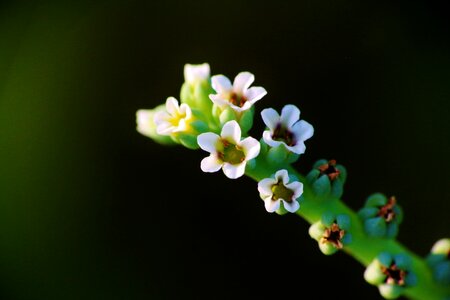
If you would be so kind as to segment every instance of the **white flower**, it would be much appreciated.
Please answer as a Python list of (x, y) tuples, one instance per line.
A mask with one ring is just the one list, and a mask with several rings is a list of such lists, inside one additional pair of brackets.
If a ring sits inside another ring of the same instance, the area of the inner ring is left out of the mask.
[(263, 199), (265, 203), (265, 207), (267, 211), (272, 213), (280, 208), (280, 203), (283, 202), (283, 205), (286, 210), (292, 213), (299, 209), (300, 205), (296, 199), (302, 195), (303, 191), (303, 183), (296, 181), (289, 183), (289, 178), (287, 170), (283, 169), (276, 172), (274, 178), (265, 178), (258, 182), (258, 190), (262, 199)]
[(154, 134), (155, 128), (154, 119), (153, 121), (154, 115), (154, 111), (150, 109), (139, 109), (136, 113), (137, 131), (143, 135), (147, 136), (151, 136)]
[(282, 144), (290, 151), (297, 154), (301, 154), (305, 152), (306, 147), (304, 141), (312, 137), (314, 132), (313, 126), (304, 120), (300, 120), (300, 110), (294, 105), (287, 105), (282, 108), (281, 117), (274, 109), (270, 108), (264, 109), (261, 113), (264, 122), (269, 129), (263, 132), (263, 138), (266, 144), (272, 147), (276, 147)]
[(252, 137), (248, 137), (241, 140), (241, 130), (235, 119), (224, 124), (220, 136), (214, 133), (210, 132), (200, 134), (197, 139), (197, 142), (200, 148), (210, 153), (210, 155), (201, 161), (201, 169), (205, 172), (217, 172), (222, 168), (225, 175), (229, 178), (234, 179), (242, 176), (245, 172), (246, 163), (257, 156), (260, 151), (260, 145), (258, 141)]
[(188, 84), (193, 85), (197, 83), (198, 82), (206, 80), (210, 77), (210, 67), (208, 63), (204, 63), (202, 64), (185, 64), (184, 69), (184, 76), (185, 80)]
[(192, 113), (190, 107), (185, 103), (179, 105), (177, 100), (173, 97), (169, 97), (166, 101), (166, 111), (159, 111), (155, 113), (154, 118), (154, 122), (156, 126), (156, 132), (161, 135), (169, 135), (173, 133), (181, 132), (185, 132), (189, 130), (189, 123), (192, 119)]
[(248, 72), (241, 72), (236, 76), (232, 86), (229, 79), (223, 75), (216, 75), (211, 78), (212, 87), (218, 93), (209, 95), (210, 99), (218, 106), (222, 108), (229, 106), (236, 112), (241, 112), (250, 109), (253, 104), (267, 94), (266, 90), (261, 87), (248, 87), (254, 82), (254, 75)]

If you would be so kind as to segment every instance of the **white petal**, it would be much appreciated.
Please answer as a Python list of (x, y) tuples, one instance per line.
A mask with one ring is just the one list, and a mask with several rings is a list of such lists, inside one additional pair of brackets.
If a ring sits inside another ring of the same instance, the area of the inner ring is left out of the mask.
[(275, 174), (275, 179), (276, 177), (277, 181), (281, 180), (286, 187), (287, 183), (288, 185), (289, 179), (288, 173), (286, 169), (280, 169), (282, 170), (278, 170)]
[(173, 97), (168, 97), (166, 101), (166, 108), (167, 112), (171, 115), (176, 115), (179, 111), (179, 107), (177, 99)]
[(152, 126), (154, 114), (152, 110), (139, 109), (136, 113), (137, 130), (142, 134), (151, 134), (152, 130)]
[(280, 206), (280, 200), (275, 200), (275, 201), (270, 198), (266, 198), (268, 199), (264, 200), (265, 204), (265, 207), (267, 211), (271, 213), (276, 211)]
[(263, 139), (266, 144), (272, 147), (276, 147), (283, 143), (284, 144), (283, 142), (273, 140), (272, 137), (272, 133), (269, 131), (267, 130), (263, 132)]
[(270, 108), (266, 108), (261, 111), (261, 116), (266, 126), (273, 131), (276, 127), (277, 125), (280, 121), (280, 117), (279, 115), (274, 109)]
[(288, 211), (292, 213), (293, 213), (298, 210), (300, 206), (298, 202), (294, 200), (289, 203), (285, 201), (283, 201), (284, 208)]
[(180, 115), (181, 114), (186, 116), (184, 118), (187, 120), (191, 118), (192, 114), (192, 112), (188, 104), (184, 103), (182, 103), (179, 108)]
[(210, 132), (206, 132), (208, 133), (203, 133), (197, 136), (197, 142), (200, 148), (206, 151), (211, 153), (215, 153), (216, 151), (216, 146), (220, 138), (217, 134)]
[(169, 122), (162, 122), (158, 124), (156, 128), (156, 132), (161, 135), (169, 135), (173, 132), (175, 131), (176, 127), (175, 127)]
[(216, 94), (210, 94), (209, 97), (213, 103), (222, 108), (223, 108), (230, 104), (229, 103), (228, 99), (224, 98), (222, 95)]
[(226, 76), (222, 75), (216, 75), (211, 78), (211, 83), (213, 88), (216, 92), (220, 94), (229, 92), (232, 88), (231, 82), (230, 81)]
[(216, 172), (220, 170), (223, 164), (217, 157), (215, 154), (211, 154), (211, 155), (202, 159), (201, 164), (201, 170), (204, 172), (213, 173), (211, 172)]
[(156, 125), (157, 125), (164, 122), (169, 122), (167, 121), (170, 117), (170, 115), (165, 111), (157, 111), (154, 115), (153, 119), (155, 124)]
[(231, 179), (235, 179), (241, 177), (245, 172), (246, 163), (244, 162), (237, 165), (233, 165), (229, 163), (224, 163), (223, 167), (223, 171), (226, 176)]
[(298, 154), (303, 154), (305, 152), (306, 148), (305, 144), (302, 141), (298, 141), (295, 146), (287, 146), (287, 149), (292, 152)]
[(259, 193), (267, 197), (268, 196), (272, 197), (273, 193), (272, 191), (272, 187), (275, 183), (276, 185), (276, 180), (272, 178), (265, 178), (258, 182), (258, 189)]
[(294, 133), (298, 141), (304, 141), (312, 137), (314, 133), (314, 129), (312, 125), (304, 120), (301, 120), (295, 124), (292, 128), (293, 133)]
[(243, 150), (246, 155), (246, 160), (249, 160), (254, 158), (257, 157), (260, 151), (260, 146), (259, 142), (255, 139), (251, 137), (248, 137), (244, 139), (238, 144), (243, 148)]
[(252, 87), (246, 91), (244, 95), (246, 95), (245, 96), (249, 102), (254, 103), (259, 100), (267, 94), (267, 91), (262, 87)]
[(235, 78), (233, 84), (233, 91), (239, 95), (243, 95), (244, 93), (253, 82), (255, 78), (254, 79), (254, 75), (248, 72), (240, 72)]
[(184, 75), (185, 79), (189, 84), (193, 84), (199, 81), (208, 79), (210, 75), (210, 67), (208, 63), (205, 63), (201, 64), (186, 64), (184, 68)]
[(237, 145), (240, 141), (241, 135), (241, 131), (240, 127), (236, 121), (235, 120), (231, 120), (231, 121), (226, 122), (222, 128), (221, 133), (221, 137), (226, 139), (231, 142), (232, 142)]
[(293, 199), (291, 200), (294, 200), (301, 196), (303, 193), (303, 185), (301, 182), (295, 181), (290, 183), (285, 185), (285, 186), (294, 192)]
[(295, 105), (289, 104), (283, 107), (280, 118), (282, 123), (288, 128), (290, 128), (299, 120), (300, 116), (300, 111)]

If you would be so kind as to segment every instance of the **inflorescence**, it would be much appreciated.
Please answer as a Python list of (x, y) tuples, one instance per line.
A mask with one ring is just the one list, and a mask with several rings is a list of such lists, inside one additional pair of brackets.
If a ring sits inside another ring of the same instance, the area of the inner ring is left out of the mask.
[(179, 101), (174, 97), (168, 97), (165, 103), (151, 109), (141, 109), (137, 111), (137, 131), (163, 145), (180, 144), (190, 149), (202, 149), (210, 154), (200, 161), (200, 167), (203, 172), (216, 172), (222, 170), (227, 178), (236, 179), (246, 175), (257, 181), (257, 189), (267, 212), (281, 214), (296, 213), (310, 222), (309, 234), (317, 243), (321, 252), (328, 256), (342, 250), (353, 256), (367, 267), (363, 275), (367, 282), (378, 287), (381, 296), (387, 299), (394, 299), (402, 295), (415, 299), (450, 299), (450, 239), (444, 238), (436, 242), (426, 258), (420, 258), (395, 240), (403, 217), (403, 211), (395, 196), (386, 197), (382, 192), (370, 195), (361, 209), (355, 213), (341, 201), (347, 174), (345, 167), (334, 160), (319, 159), (306, 176), (299, 174), (292, 166), (306, 150), (305, 142), (314, 135), (314, 127), (300, 118), (300, 109), (292, 104), (285, 105), (279, 114), (273, 107), (261, 110), (261, 119), (266, 127), (259, 140), (249, 135), (255, 116), (255, 106), (268, 92), (262, 87), (252, 85), (256, 78), (249, 72), (238, 73), (232, 82), (224, 75), (211, 76), (209, 63), (196, 65), (186, 64), (184, 68), (184, 82), (181, 89)]

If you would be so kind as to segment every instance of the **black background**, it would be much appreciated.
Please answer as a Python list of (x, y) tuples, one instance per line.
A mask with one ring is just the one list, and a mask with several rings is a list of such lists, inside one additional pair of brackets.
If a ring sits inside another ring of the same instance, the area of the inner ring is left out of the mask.
[[(406, 214), (398, 239), (416, 253), (424, 257), (436, 240), (449, 235), (449, 174), (450, 50), (448, 9), (438, 1), (348, 1), (212, 1), (44, 2), (10, 2), (0, 6), (2, 44), (0, 67), (1, 188), (0, 193), (0, 292), (3, 299), (267, 299), (353, 298), (380, 299), (378, 290), (363, 280), (364, 267), (343, 253), (324, 257), (307, 232), (309, 224), (295, 215), (280, 216), (266, 212), (253, 181), (245, 177), (232, 181), (219, 172), (205, 175), (199, 167), (206, 152), (162, 146), (136, 132), (135, 113), (140, 108), (152, 108), (171, 96), (178, 97), (185, 63), (209, 63), (213, 74), (223, 74), (232, 79), (239, 71), (250, 71), (257, 77), (254, 85), (265, 87), (268, 93), (256, 106), (257, 113), (270, 106), (278, 110), (290, 102), (301, 108), (303, 118), (315, 127), (315, 135), (306, 142), (307, 151), (295, 165), (304, 174), (318, 158), (334, 159), (346, 166), (349, 173), (343, 200), (357, 211), (370, 193), (380, 192), (397, 197)], [(256, 117), (252, 134), (259, 139), (263, 129), (262, 120)]]

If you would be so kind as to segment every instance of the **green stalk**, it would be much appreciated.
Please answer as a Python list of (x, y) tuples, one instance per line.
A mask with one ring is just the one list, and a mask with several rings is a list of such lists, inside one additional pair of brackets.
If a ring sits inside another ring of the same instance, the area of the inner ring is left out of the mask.
[(296, 171), (291, 165), (277, 166), (272, 165), (263, 160), (258, 157), (254, 167), (248, 167), (246, 171), (247, 176), (257, 181), (270, 177), (280, 169), (287, 169), (290, 174), (297, 176), (304, 185), (303, 199), (300, 203), (301, 207), (296, 214), (312, 224), (320, 220), (323, 213), (327, 211), (331, 211), (335, 214), (347, 214), (351, 220), (351, 225), (352, 243), (342, 249), (366, 267), (367, 267), (380, 252), (385, 251), (393, 254), (397, 254), (401, 253), (409, 255), (413, 261), (412, 268), (416, 275), (418, 280), (417, 285), (405, 289), (403, 294), (411, 299), (424, 300), (443, 300), (450, 296), (450, 287), (438, 284), (433, 279), (431, 271), (424, 259), (408, 249), (395, 239), (376, 238), (367, 236), (364, 231), (363, 225), (359, 217), (355, 212), (339, 199), (322, 199), (314, 195), (311, 188), (303, 176)]

